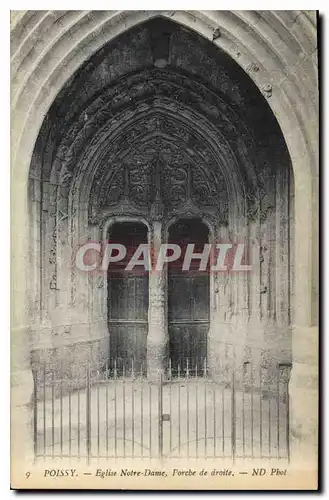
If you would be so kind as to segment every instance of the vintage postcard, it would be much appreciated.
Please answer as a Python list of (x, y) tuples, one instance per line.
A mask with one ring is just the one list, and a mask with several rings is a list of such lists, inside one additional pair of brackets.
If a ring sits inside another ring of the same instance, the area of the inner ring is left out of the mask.
[(68, 489), (313, 490), (318, 488), (318, 44), (319, 19), (316, 11), (51, 11), (11, 11), (11, 487), (15, 489)]

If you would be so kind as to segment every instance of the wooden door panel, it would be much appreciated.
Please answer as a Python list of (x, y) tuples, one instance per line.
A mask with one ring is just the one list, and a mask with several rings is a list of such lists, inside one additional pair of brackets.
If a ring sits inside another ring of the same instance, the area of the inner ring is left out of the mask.
[(118, 324), (113, 323), (109, 325), (110, 331), (110, 366), (112, 369), (116, 366), (118, 370), (118, 375), (122, 375), (123, 367), (126, 375), (130, 375), (133, 368), (136, 374), (146, 370), (146, 354), (147, 324), (140, 324), (136, 323), (130, 324), (127, 323), (123, 324), (122, 323)]
[(135, 277), (134, 290), (134, 295), (135, 319), (142, 319), (146, 321), (148, 320), (148, 280), (147, 276), (143, 276), (139, 277)]
[[(209, 267), (205, 273), (198, 270), (200, 262), (193, 259), (189, 271), (182, 271), (182, 267), (176, 264), (169, 265), (168, 276), (168, 311), (169, 347), (172, 366), (186, 366), (187, 362), (195, 370), (196, 365), (201, 369), (207, 354), (207, 336), (209, 328), (209, 304), (210, 290)], [(194, 252), (201, 252), (208, 240), (208, 229), (199, 221), (181, 221), (176, 223), (171, 230), (169, 241), (180, 245), (182, 249), (180, 264), (184, 262), (184, 256), (188, 243), (194, 243)]]
[(209, 321), (209, 276), (199, 276), (191, 279), (191, 284), (192, 306), (191, 315), (193, 319), (200, 320), (204, 320)]
[(199, 373), (201, 376), (207, 352), (207, 335), (209, 327), (209, 323), (201, 324), (196, 324), (193, 322), (182, 324), (169, 323), (169, 335), (170, 343), (169, 347), (171, 354), (171, 361), (174, 372), (176, 375), (178, 365), (185, 370), (187, 362), (188, 360), (189, 367), (195, 372), (196, 365)]
[(173, 275), (169, 274), (168, 283), (168, 299), (169, 321), (173, 321), (183, 319), (190, 319), (191, 298), (190, 281), (189, 277), (181, 275)]
[(128, 303), (127, 296), (128, 282), (124, 278), (117, 276), (112, 277), (112, 275), (109, 279), (109, 284), (108, 288), (109, 292), (108, 297), (109, 319), (129, 319)]
[(148, 311), (148, 281), (147, 277), (128, 277), (126, 278), (117, 278), (111, 279), (111, 283), (109, 286), (109, 318), (113, 319), (132, 320), (139, 319), (147, 321)]
[[(112, 266), (108, 273), (108, 322), (110, 337), (110, 353), (111, 365), (113, 368), (115, 359), (121, 374), (124, 367), (126, 374), (131, 373), (131, 369), (140, 371), (142, 367), (146, 367), (146, 356), (148, 325), (148, 272), (138, 267), (128, 272), (124, 270), (130, 258), (126, 257), (125, 261), (121, 261)], [(114, 231), (113, 241), (126, 245), (128, 252), (133, 253), (138, 245), (147, 241), (147, 233), (146, 228), (142, 229), (131, 224), (123, 223), (122, 227)]]

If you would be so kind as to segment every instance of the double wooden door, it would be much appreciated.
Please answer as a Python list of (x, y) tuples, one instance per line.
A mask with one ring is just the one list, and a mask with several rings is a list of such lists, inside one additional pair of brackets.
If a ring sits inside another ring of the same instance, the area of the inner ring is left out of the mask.
[[(194, 243), (194, 252), (201, 252), (208, 241), (208, 230), (201, 222), (188, 220), (176, 223), (170, 230), (169, 242), (178, 244), (182, 249), (181, 258), (168, 266), (168, 310), (169, 356), (175, 374), (178, 367), (185, 371), (187, 363), (192, 371), (198, 370), (201, 375), (207, 353), (207, 335), (209, 328), (209, 267), (204, 271), (199, 271), (200, 260), (193, 260), (188, 271), (183, 271), (182, 267), (187, 244)], [(114, 360), (119, 372), (130, 373), (132, 368), (137, 373), (146, 372), (149, 285), (148, 272), (143, 266), (136, 266), (131, 272), (125, 269), (128, 262), (139, 245), (147, 243), (147, 228), (143, 224), (131, 223), (124, 223), (113, 226), (110, 236), (111, 242), (123, 244), (127, 249), (126, 259), (109, 266), (108, 273), (108, 323), (110, 335), (110, 361), (113, 368)]]

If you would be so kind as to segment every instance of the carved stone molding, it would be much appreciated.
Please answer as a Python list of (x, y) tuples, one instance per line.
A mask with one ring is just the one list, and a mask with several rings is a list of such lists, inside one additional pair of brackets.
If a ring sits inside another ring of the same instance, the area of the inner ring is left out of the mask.
[(191, 201), (195, 206), (217, 210), (221, 209), (222, 214), (228, 209), (226, 202), (228, 196), (221, 172), (214, 173), (206, 164), (202, 165), (198, 164), (195, 159), (187, 154), (185, 148), (172, 144), (160, 137), (156, 137), (136, 148), (131, 151), (131, 155), (125, 157), (124, 162), (115, 172), (104, 172), (107, 177), (98, 179), (91, 189), (90, 222), (94, 221), (104, 206), (115, 211), (124, 204), (130, 207), (131, 212), (137, 209), (151, 210), (158, 212), (157, 216), (164, 216), (164, 211), (169, 214), (174, 212)]
[[(88, 107), (68, 130), (56, 153), (53, 171), (61, 169), (60, 179), (62, 183), (68, 183), (72, 177), (77, 160), (88, 144), (92, 149), (92, 138), (101, 131), (102, 136), (108, 136), (112, 127), (113, 133), (125, 119), (137, 115), (147, 109), (150, 104), (155, 105), (159, 102), (166, 101), (166, 108), (176, 114), (179, 109), (191, 109), (201, 117), (207, 117), (213, 128), (223, 132), (226, 137), (226, 141), (234, 141), (234, 137), (244, 136), (252, 145), (252, 137), (247, 128), (236, 113), (218, 93), (216, 94), (194, 80), (176, 72), (153, 70), (143, 71), (125, 79), (117, 85), (107, 90)], [(125, 149), (125, 145), (137, 137), (137, 133), (129, 131), (128, 135), (121, 137), (122, 144), (120, 149)], [(176, 133), (184, 140), (188, 139), (188, 131), (182, 127), (179, 131), (176, 125)], [(152, 123), (145, 122), (145, 130), (139, 130), (141, 136), (152, 129)], [(172, 123), (165, 121), (163, 125), (164, 131), (170, 131)], [(200, 128), (204, 127), (198, 119)], [(115, 151), (112, 147), (111, 152), (115, 155)], [(223, 143), (222, 146), (227, 148), (227, 144)]]

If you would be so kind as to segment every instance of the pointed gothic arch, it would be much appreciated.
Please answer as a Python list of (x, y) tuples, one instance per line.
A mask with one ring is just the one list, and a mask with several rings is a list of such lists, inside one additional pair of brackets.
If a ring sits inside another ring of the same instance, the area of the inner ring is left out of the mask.
[[(316, 99), (308, 99), (316, 85), (314, 28), (311, 15), (293, 12), (285, 16), (274, 12), (267, 15), (256, 13), (238, 13), (163, 12), (161, 17), (173, 19), (181, 25), (187, 26), (210, 41), (217, 27), (223, 35), (213, 43), (225, 52), (243, 68), (266, 98), (278, 120), (288, 147), (295, 177), (294, 188), (296, 221), (295, 232), (296, 247), (294, 260), (296, 280), (292, 291), (294, 295), (294, 318), (296, 339), (302, 333), (306, 343), (313, 342), (314, 329), (309, 328), (316, 323), (316, 300), (312, 288), (304, 284), (316, 281), (316, 240), (314, 231), (317, 211), (312, 198), (317, 186), (317, 128), (308, 124), (316, 121)], [(133, 26), (159, 14), (142, 12), (135, 13), (119, 12), (80, 13), (70, 12), (63, 14), (60, 24), (55, 22), (60, 13), (16, 13), (13, 19), (13, 36), (18, 42), (13, 44), (13, 145), (13, 175), (16, 180), (16, 192), (13, 209), (15, 214), (13, 223), (35, 232), (34, 220), (40, 212), (57, 213), (58, 221), (65, 227), (68, 221), (66, 207), (67, 187), (54, 188), (53, 182), (39, 184), (41, 174), (37, 167), (28, 190), (28, 174), (32, 156), (31, 173), (40, 160), (40, 150), (36, 149), (33, 158), (32, 151), (42, 122), (58, 92), (65, 93), (65, 82), (70, 86), (75, 71), (106, 42)], [(30, 236), (21, 231), (13, 233), (17, 278), (15, 282), (32, 284), (15, 288), (13, 335), (24, 348), (14, 348), (14, 364), (25, 368), (32, 336), (28, 334), (26, 342), (21, 342), (21, 334), (26, 331), (26, 326), (35, 323), (35, 308), (42, 303), (40, 292), (35, 286), (38, 280), (38, 266), (26, 265), (25, 249)], [(39, 132), (42, 139), (54, 128), (50, 112), (45, 119), (46, 128)], [(28, 52), (35, 39), (28, 31), (36, 26), (36, 33), (44, 33), (33, 52)], [(40, 208), (40, 193), (48, 192), (49, 199), (48, 207)], [(31, 250), (28, 257), (32, 264), (38, 263), (42, 254)], [(49, 279), (55, 296), (61, 296), (56, 281)], [(304, 356), (296, 340), (293, 344), (297, 359)], [(31, 286), (34, 299), (26, 305), (26, 291)], [(49, 227), (50, 241), (55, 241), (57, 232)], [(50, 248), (50, 264), (56, 268), (57, 263)], [(304, 233), (314, 236), (304, 245)], [(304, 67), (306, 60), (312, 69), (306, 74)], [(296, 375), (301, 374), (298, 361), (294, 367)], [(61, 298), (53, 297), (54, 304), (61, 304)], [(52, 148), (43, 150), (52, 158)], [(288, 38), (295, 37), (289, 50)], [(32, 273), (26, 274), (25, 269), (32, 269)], [(272, 30), (271, 25), (281, 27)], [(50, 271), (46, 279), (53, 277)], [(81, 82), (85, 74), (80, 74)], [(33, 201), (32, 207), (27, 198)], [(286, 182), (283, 176), (280, 182)]]

